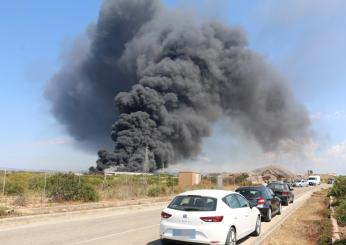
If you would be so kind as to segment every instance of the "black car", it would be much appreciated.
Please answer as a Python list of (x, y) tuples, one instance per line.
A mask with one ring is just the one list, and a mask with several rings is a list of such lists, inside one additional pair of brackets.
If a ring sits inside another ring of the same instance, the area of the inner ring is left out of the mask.
[(271, 189), (275, 194), (277, 196), (281, 199), (282, 203), (282, 204), (287, 206), (289, 203), (293, 203), (294, 201), (294, 196), (293, 191), (292, 193), (293, 188), (289, 186), (285, 183), (279, 182), (273, 182), (267, 185), (267, 187)]
[(267, 221), (271, 221), (273, 215), (276, 214), (281, 214), (281, 202), (280, 198), (276, 197), (274, 193), (268, 188), (264, 186), (248, 186), (244, 187), (240, 187), (235, 191), (243, 195), (252, 205), (257, 207), (260, 211), (261, 212), (261, 216)]

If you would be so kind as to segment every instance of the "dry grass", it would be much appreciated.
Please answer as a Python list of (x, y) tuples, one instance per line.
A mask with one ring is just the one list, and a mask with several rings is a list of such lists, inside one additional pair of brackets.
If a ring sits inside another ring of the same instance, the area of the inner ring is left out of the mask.
[(285, 221), (283, 225), (275, 232), (269, 237), (265, 240), (263, 244), (270, 245), (283, 245), (288, 244), (292, 245), (295, 244), (299, 245), (304, 244), (329, 244), (321, 242), (321, 236), (323, 240), (328, 240), (330, 236), (331, 226), (330, 221), (328, 218), (329, 212), (328, 214), (326, 203), (326, 199), (327, 191), (323, 190), (319, 192), (315, 192), (309, 200)]

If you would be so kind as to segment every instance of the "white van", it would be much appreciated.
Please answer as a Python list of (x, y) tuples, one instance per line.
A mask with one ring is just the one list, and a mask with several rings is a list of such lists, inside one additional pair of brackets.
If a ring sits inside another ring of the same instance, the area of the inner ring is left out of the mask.
[(310, 177), (309, 175), (308, 181), (309, 185), (320, 185), (321, 182), (320, 177), (321, 176), (315, 175), (311, 175)]

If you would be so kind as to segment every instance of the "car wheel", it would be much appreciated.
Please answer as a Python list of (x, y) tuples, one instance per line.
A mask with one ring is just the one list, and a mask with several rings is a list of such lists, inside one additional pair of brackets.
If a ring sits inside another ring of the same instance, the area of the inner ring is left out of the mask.
[(279, 203), (279, 208), (277, 214), (280, 215), (281, 215), (282, 211), (282, 205), (283, 204)]
[(161, 241), (161, 245), (171, 245), (172, 243), (172, 242), (168, 240), (162, 239)]
[(251, 234), (254, 236), (259, 236), (261, 232), (261, 219), (259, 215), (256, 221), (255, 231)]
[(231, 227), (228, 233), (225, 245), (236, 245), (236, 231), (234, 227)]
[(266, 221), (269, 222), (272, 220), (272, 211), (270, 207), (267, 212), (267, 214)]
[(285, 206), (288, 206), (289, 204), (289, 198), (286, 199), (286, 200), (281, 203)]

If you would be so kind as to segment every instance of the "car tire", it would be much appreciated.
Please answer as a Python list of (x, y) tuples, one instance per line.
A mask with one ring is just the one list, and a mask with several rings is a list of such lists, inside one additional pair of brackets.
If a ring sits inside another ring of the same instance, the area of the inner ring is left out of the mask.
[(272, 212), (271, 208), (268, 208), (268, 209), (265, 220), (268, 222), (270, 222), (272, 219)]
[(277, 214), (280, 215), (282, 214), (282, 205), (280, 201), (279, 206), (279, 208)]
[(227, 235), (226, 241), (225, 245), (234, 245), (238, 244), (236, 242), (236, 231), (234, 227), (231, 227)]
[(161, 245), (172, 245), (172, 242), (168, 240), (164, 239), (161, 240)]
[(261, 218), (259, 215), (256, 221), (255, 231), (251, 234), (254, 236), (259, 236), (261, 233)]
[(287, 198), (286, 200), (281, 203), (285, 206), (288, 206), (289, 204), (289, 199)]

